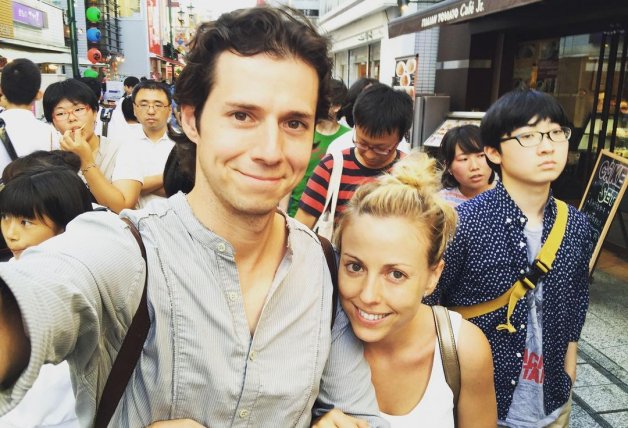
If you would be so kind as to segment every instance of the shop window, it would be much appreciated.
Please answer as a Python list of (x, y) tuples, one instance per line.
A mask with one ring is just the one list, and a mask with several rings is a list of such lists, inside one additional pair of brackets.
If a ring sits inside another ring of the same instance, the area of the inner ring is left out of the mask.
[(369, 64), (368, 77), (373, 78), (379, 80), (380, 76), (380, 55), (381, 47), (380, 43), (377, 43), (369, 45)]
[(349, 76), (347, 86), (349, 86), (359, 79), (367, 76), (368, 62), (368, 46), (363, 46), (349, 51)]

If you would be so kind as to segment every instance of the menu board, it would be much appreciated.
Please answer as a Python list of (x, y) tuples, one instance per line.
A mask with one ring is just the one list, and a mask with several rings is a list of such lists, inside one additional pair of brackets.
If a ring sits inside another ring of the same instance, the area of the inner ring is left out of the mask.
[(589, 266), (589, 272), (593, 270), (603, 243), (626, 189), (628, 182), (628, 160), (607, 150), (602, 150), (599, 156), (580, 205), (579, 210), (587, 215), (594, 231), (594, 251)]

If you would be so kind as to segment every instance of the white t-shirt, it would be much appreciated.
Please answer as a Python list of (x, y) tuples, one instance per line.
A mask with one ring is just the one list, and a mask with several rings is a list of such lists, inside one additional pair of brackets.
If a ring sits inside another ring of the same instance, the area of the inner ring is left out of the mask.
[[(431, 428), (454, 428), (453, 405), (453, 393), (446, 382), (442, 362), (438, 338), (435, 338), (435, 348), (432, 369), (428, 384), (423, 396), (419, 402), (408, 414), (396, 416), (388, 415), (382, 412), (381, 414), (390, 424), (391, 428), (408, 428), (412, 427)], [(456, 344), (458, 343), (459, 332), (462, 318), (460, 314), (449, 311), (450, 318)]]
[[(5, 121), (6, 127), (6, 131), (18, 156), (21, 157), (38, 150), (44, 150), (48, 151), (59, 148), (58, 138), (57, 134), (52, 125), (37, 119), (30, 110), (18, 109), (8, 109), (0, 113), (0, 117)], [(4, 146), (0, 146), (0, 174), (11, 161), (10, 157), (4, 148)]]
[[(145, 134), (140, 127), (134, 139), (130, 140), (122, 145), (119, 156), (123, 156), (127, 159), (139, 159), (142, 177), (142, 180), (137, 180), (144, 182), (143, 177), (154, 176), (154, 175), (163, 174), (167, 159), (174, 145), (173, 141), (169, 139), (166, 132), (157, 142), (151, 141)], [(136, 208), (143, 208), (151, 201), (163, 197), (153, 194), (141, 195)], [(113, 179), (114, 181), (120, 179), (117, 164)]]
[(75, 412), (75, 399), (72, 387), (68, 362), (63, 362), (58, 365), (48, 364), (43, 365), (39, 374), (33, 386), (26, 394), (21, 402), (11, 411), (0, 418), (0, 428), (41, 428), (45, 427), (56, 428), (79, 428), (79, 422)]

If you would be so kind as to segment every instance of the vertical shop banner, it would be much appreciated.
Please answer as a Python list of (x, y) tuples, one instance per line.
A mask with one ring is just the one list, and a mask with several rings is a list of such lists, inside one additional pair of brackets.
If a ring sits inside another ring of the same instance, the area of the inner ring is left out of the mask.
[(0, 0), (0, 37), (7, 38), (14, 38), (13, 15), (12, 8), (12, 4), (11, 0)]
[(147, 0), (147, 7), (146, 11), (147, 15), (148, 39), (149, 47), (149, 51), (157, 55), (162, 55), (161, 35), (159, 30), (160, 26), (159, 9), (157, 6), (157, 0)]

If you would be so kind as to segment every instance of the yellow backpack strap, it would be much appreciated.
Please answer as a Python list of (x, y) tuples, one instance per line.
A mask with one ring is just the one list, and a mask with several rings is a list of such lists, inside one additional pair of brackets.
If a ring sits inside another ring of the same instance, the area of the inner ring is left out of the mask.
[(511, 333), (516, 332), (516, 329), (511, 323), (510, 319), (517, 303), (529, 290), (533, 290), (541, 276), (545, 275), (551, 269), (566, 230), (568, 215), (568, 208), (567, 204), (559, 200), (555, 200), (557, 208), (557, 215), (553, 226), (545, 242), (531, 266), (531, 269), (519, 278), (510, 289), (495, 299), (470, 306), (451, 307), (450, 309), (460, 313), (466, 319), (472, 318), (487, 314), (507, 305), (507, 311), (506, 322), (497, 326), (497, 331), (506, 330)]

